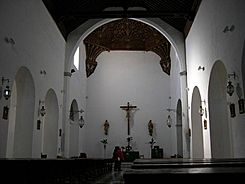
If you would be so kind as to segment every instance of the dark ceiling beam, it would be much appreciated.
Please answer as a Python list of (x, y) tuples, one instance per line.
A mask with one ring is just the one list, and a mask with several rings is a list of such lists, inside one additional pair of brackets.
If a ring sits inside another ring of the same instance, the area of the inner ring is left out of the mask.
[(67, 12), (66, 15), (62, 15), (62, 17), (70, 16), (79, 19), (86, 19), (105, 18), (177, 18), (192, 19), (194, 18), (194, 14), (191, 12), (176, 12), (156, 11), (145, 11), (139, 10), (141, 11), (112, 11), (94, 12), (90, 12), (92, 11), (86, 12), (77, 12), (79, 13), (71, 12)]

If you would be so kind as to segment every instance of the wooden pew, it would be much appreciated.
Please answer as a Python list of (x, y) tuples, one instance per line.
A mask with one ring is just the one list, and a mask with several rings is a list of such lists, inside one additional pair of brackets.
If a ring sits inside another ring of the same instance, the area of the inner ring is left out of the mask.
[(113, 159), (103, 159), (81, 158), (76, 159), (0, 159), (0, 164), (2, 167), (2, 171), (0, 175), (1, 179), (7, 179), (2, 181), (8, 181), (8, 183), (29, 184), (49, 184), (53, 184), (60, 183), (58, 184), (73, 183), (73, 184), (80, 183), (86, 183), (91, 182), (101, 177), (107, 173), (112, 171)]

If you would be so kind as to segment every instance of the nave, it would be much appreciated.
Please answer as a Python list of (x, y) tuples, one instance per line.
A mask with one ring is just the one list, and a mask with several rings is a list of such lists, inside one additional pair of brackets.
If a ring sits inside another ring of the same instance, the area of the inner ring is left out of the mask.
[(186, 179), (191, 182), (198, 178), (204, 181), (208, 181), (211, 179), (229, 179), (243, 177), (245, 173), (245, 159), (192, 159), (174, 158), (152, 159), (137, 159), (132, 162), (122, 162), (122, 171), (114, 171), (114, 165), (112, 159), (86, 159), (9, 159), (7, 162), (7, 159), (1, 160), (2, 165), (6, 169), (0, 174), (2, 181), (17, 182), (23, 184), (32, 184), (30, 183), (44, 184), (120, 184), (137, 183), (137, 181), (143, 181), (145, 184), (154, 181), (160, 182), (165, 180), (169, 181), (170, 180), (174, 182), (179, 180)]

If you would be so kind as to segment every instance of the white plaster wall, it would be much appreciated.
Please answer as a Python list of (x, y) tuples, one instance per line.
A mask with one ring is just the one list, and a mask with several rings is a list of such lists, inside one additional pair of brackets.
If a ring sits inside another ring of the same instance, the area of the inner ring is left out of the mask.
[(165, 108), (168, 108), (170, 91), (170, 78), (167, 74), (163, 73), (159, 63), (160, 57), (151, 52), (137, 52), (116, 51), (104, 52), (97, 58), (98, 65), (94, 73), (88, 78), (87, 105), (87, 129), (85, 149), (89, 157), (103, 157), (103, 144), (99, 141), (104, 138), (103, 124), (106, 119), (110, 122), (107, 151), (107, 157), (111, 157), (115, 145), (126, 146), (127, 130), (127, 123), (125, 111), (119, 108), (121, 105), (125, 105), (129, 102), (139, 108), (135, 111), (131, 129), (131, 136), (133, 137), (132, 146), (134, 150), (138, 150), (145, 158), (150, 157), (150, 145), (147, 144), (150, 140), (148, 133), (147, 125), (150, 119), (152, 119), (156, 131), (154, 136), (158, 145), (164, 149), (164, 155), (168, 157), (171, 153), (171, 134), (165, 122), (166, 114)]
[[(39, 99), (44, 100), (46, 92), (49, 88), (53, 88), (55, 90), (58, 100), (59, 106), (62, 105), (63, 95), (60, 91), (63, 89), (65, 50), (65, 42), (54, 22), (43, 4), (41, 0), (34, 1), (30, 0), (21, 1), (17, 0), (1, 0), (0, 5), (0, 20), (1, 24), (0, 35), (0, 72), (2, 76), (9, 78), (12, 86), (17, 70), (22, 66), (26, 66), (31, 72), (35, 86), (35, 104), (33, 144), (33, 157), (40, 157), (41, 147), (41, 132), (36, 129), (37, 111)], [(8, 122), (0, 118), (0, 157), (5, 157), (8, 127)], [(16, 43), (13, 45), (9, 44), (4, 41), (4, 37), (13, 38)], [(6, 101), (2, 98), (0, 101), (0, 105), (1, 113), (3, 105), (9, 105), (10, 101)], [(59, 125), (61, 127), (62, 113), (60, 110), (59, 117)], [(45, 70), (47, 75), (41, 75), (39, 70)]]
[[(241, 64), (242, 56), (242, 50), (245, 34), (245, 27), (244, 23), (245, 13), (245, 1), (241, 0), (203, 0), (200, 6), (194, 22), (186, 40), (186, 52), (188, 84), (189, 91), (188, 96), (188, 104), (191, 104), (191, 98), (193, 89), (196, 85), (200, 89), (201, 99), (207, 102), (209, 78), (212, 67), (215, 61), (220, 60), (225, 64), (228, 73), (235, 72), (239, 77), (240, 84), (242, 84)], [(234, 157), (245, 157), (245, 126), (244, 122), (245, 114), (239, 114), (237, 111), (237, 115), (234, 119), (228, 118), (232, 128)], [(204, 155), (206, 158), (211, 157), (209, 135), (210, 137), (209, 126), (209, 119), (208, 122), (208, 129), (203, 131), (204, 141)], [(226, 26), (231, 27), (233, 24), (235, 27), (234, 31), (225, 33), (223, 31)], [(227, 100), (235, 103), (238, 110), (238, 103), (237, 105), (238, 98), (235, 94), (233, 97)], [(198, 66), (205, 66), (205, 71), (198, 70)]]

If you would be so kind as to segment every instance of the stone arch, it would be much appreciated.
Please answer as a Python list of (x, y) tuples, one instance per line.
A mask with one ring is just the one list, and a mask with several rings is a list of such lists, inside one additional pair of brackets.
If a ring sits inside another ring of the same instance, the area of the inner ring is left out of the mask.
[(182, 103), (180, 99), (179, 99), (177, 103), (176, 120), (176, 127), (177, 143), (177, 152), (178, 156), (184, 157), (183, 156), (183, 135), (182, 131), (183, 133), (182, 126)]
[(22, 158), (31, 158), (32, 156), (33, 131), (34, 121), (35, 97), (35, 87), (32, 75), (28, 68), (23, 66), (19, 68), (15, 77), (15, 81), (13, 82), (12, 93), (10, 100), (10, 107), (8, 135), (7, 146), (7, 157)]
[(199, 112), (199, 109), (201, 105), (201, 97), (200, 92), (197, 86), (195, 86), (193, 90), (191, 105), (191, 115), (192, 133), (192, 158), (204, 158), (204, 154), (203, 137), (203, 131), (202, 122), (202, 118)]
[(79, 122), (78, 124), (79, 118), (79, 113), (78, 104), (76, 100), (74, 99), (71, 104), (70, 109), (70, 115), (74, 116), (69, 118), (70, 124), (70, 129), (69, 148), (69, 157), (78, 156), (79, 152)]
[(243, 88), (243, 93), (245, 90), (245, 39), (243, 45), (242, 60), (242, 67), (241, 65), (242, 70), (242, 74)]
[[(181, 84), (181, 90), (182, 110), (184, 114), (187, 114), (187, 116), (183, 116), (183, 131), (188, 133), (189, 127), (188, 121), (187, 102), (187, 95), (186, 88), (187, 84), (186, 71), (185, 52), (184, 39), (182, 34), (168, 24), (157, 18), (151, 19), (135, 19), (151, 26), (158, 30), (160, 33), (164, 35), (171, 44), (176, 53), (177, 58), (179, 62), (180, 68), (181, 80), (180, 78)], [(71, 70), (72, 63), (74, 54), (81, 41), (92, 31), (102, 25), (107, 23), (111, 21), (118, 20), (116, 19), (96, 19), (90, 20), (83, 24), (71, 33), (68, 37), (67, 42), (65, 64), (65, 72)], [(189, 158), (190, 150), (190, 140), (188, 136), (183, 136), (183, 156)], [(69, 77), (66, 77), (64, 83), (64, 91), (70, 91), (69, 90), (70, 82)], [(64, 114), (62, 125), (64, 127), (66, 127), (67, 116), (68, 115)], [(69, 92), (67, 92), (64, 98), (64, 101), (69, 101), (70, 95), (69, 97)], [(68, 104), (65, 106), (63, 106), (63, 111), (66, 112), (69, 108)], [(84, 72), (86, 71), (81, 71)]]
[(47, 155), (47, 158), (55, 158), (57, 157), (58, 133), (58, 121), (59, 115), (58, 100), (55, 92), (53, 89), (49, 89), (47, 93), (46, 94), (45, 101), (45, 105), (46, 113), (44, 117), (43, 128), (43, 148), (42, 152)]
[(211, 72), (209, 81), (208, 96), (209, 109), (210, 127), (211, 154), (212, 158), (228, 158), (232, 156), (232, 152), (231, 135), (229, 123), (228, 119), (227, 102), (226, 86), (227, 84), (227, 71), (222, 61), (216, 61), (213, 66)]

